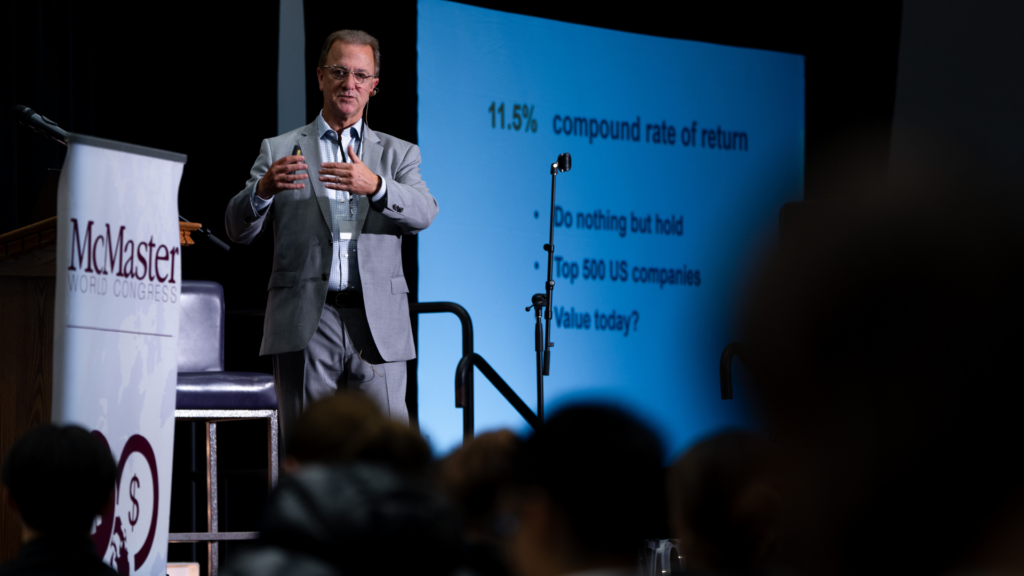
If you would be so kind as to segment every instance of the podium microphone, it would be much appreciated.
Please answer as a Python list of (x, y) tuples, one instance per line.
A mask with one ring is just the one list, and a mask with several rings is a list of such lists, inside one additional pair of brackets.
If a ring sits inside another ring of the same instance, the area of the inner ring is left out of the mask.
[[(62, 129), (53, 121), (41, 115), (24, 105), (15, 105), (14, 113), (20, 123), (30, 128), (40, 134), (54, 140), (62, 145), (67, 146), (68, 133)], [(219, 239), (206, 228), (199, 228), (197, 232), (223, 251), (230, 251), (230, 246)], [(190, 221), (179, 215), (180, 220), (186, 222)]]
[[(201, 227), (195, 231), (204, 237), (214, 244), (217, 247), (226, 252), (230, 251), (230, 246), (212, 234), (212, 232), (206, 228)], [(189, 223), (192, 222), (179, 214), (179, 220), (183, 222)]]
[(15, 105), (14, 112), (19, 122), (35, 131), (64, 145), (67, 146), (67, 141), (68, 133), (62, 129), (53, 121), (41, 115), (24, 105)]

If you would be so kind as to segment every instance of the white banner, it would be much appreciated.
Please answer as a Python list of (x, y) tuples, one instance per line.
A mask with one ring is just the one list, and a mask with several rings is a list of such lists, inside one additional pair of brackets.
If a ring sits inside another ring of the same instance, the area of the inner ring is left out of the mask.
[(60, 424), (77, 424), (106, 440), (118, 465), (114, 507), (103, 512), (92, 538), (101, 557), (122, 575), (165, 576), (166, 569), (175, 409), (181, 266), (177, 204), (177, 192), (185, 160), (183, 155), (72, 134), (59, 185), (52, 420)]

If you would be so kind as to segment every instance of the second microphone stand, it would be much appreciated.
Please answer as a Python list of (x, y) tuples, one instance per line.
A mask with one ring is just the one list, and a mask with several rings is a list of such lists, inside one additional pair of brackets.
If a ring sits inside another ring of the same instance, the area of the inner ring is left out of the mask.
[[(550, 173), (552, 178), (551, 191), (549, 242), (543, 246), (547, 254), (547, 279), (545, 285), (545, 293), (537, 293), (532, 296), (532, 305), (525, 310), (534, 309), (536, 321), (535, 328), (535, 345), (537, 368), (537, 416), (539, 421), (544, 422), (544, 377), (550, 374), (550, 364), (551, 348), (554, 344), (551, 340), (551, 321), (553, 317), (552, 307), (554, 282), (553, 277), (554, 255), (555, 248), (553, 241), (555, 222), (555, 199), (556, 177), (559, 172), (568, 172), (571, 168), (571, 157), (569, 153), (559, 155), (557, 161), (550, 166)], [(544, 322), (542, 322), (542, 310)]]

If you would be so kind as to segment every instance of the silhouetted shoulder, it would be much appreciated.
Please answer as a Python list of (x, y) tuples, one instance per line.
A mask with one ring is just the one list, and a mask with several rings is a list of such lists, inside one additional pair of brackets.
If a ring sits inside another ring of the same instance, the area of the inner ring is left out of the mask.
[(71, 543), (45, 541), (43, 537), (22, 545), (16, 558), (0, 565), (0, 576), (119, 576), (117, 572), (98, 558), (92, 548), (92, 542), (87, 540)]

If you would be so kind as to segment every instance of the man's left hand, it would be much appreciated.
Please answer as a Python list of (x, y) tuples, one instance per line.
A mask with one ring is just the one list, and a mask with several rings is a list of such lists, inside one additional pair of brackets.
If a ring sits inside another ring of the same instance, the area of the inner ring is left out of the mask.
[(350, 145), (348, 149), (349, 158), (353, 159), (351, 163), (334, 163), (330, 162), (321, 164), (319, 181), (325, 182), (325, 186), (331, 189), (348, 191), (353, 194), (370, 196), (378, 192), (382, 185), (381, 178), (370, 170), (359, 158), (355, 153), (354, 148)]

